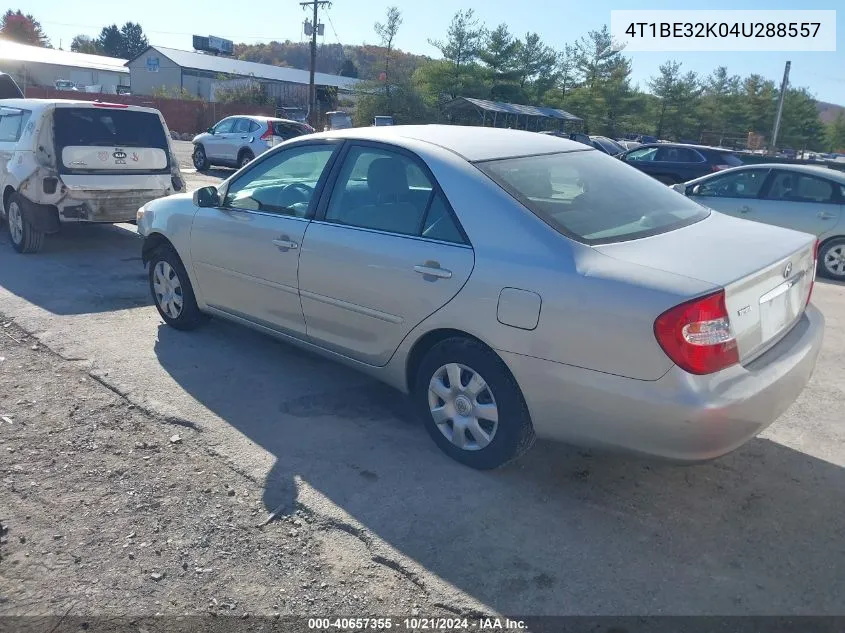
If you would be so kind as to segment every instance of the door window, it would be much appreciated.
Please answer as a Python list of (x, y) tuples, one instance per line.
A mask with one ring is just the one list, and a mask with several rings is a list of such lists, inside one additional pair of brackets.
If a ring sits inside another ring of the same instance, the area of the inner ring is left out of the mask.
[(258, 131), (261, 126), (255, 121), (253, 120), (249, 120), (249, 123), (248, 132), (251, 133)]
[(233, 133), (245, 134), (249, 132), (250, 126), (251, 121), (248, 119), (240, 118), (235, 120), (232, 130)]
[(805, 174), (795, 172), (777, 171), (766, 198), (772, 200), (801, 202), (835, 203), (835, 189), (834, 184), (826, 180)]
[(223, 206), (231, 208), (275, 213), (302, 218), (306, 217), (313, 201), (315, 189), (326, 166), (335, 150), (335, 146), (323, 145), (308, 145), (293, 148), (274, 154), (260, 161), (229, 186)]
[(657, 155), (654, 160), (661, 162), (699, 163), (704, 162), (703, 157), (697, 152), (689, 148), (681, 147), (663, 147), (658, 149)]
[(232, 118), (230, 119), (226, 119), (220, 122), (214, 129), (214, 134), (222, 134), (231, 132), (236, 121), (236, 119)]
[(768, 173), (768, 170), (760, 169), (750, 169), (730, 173), (710, 179), (698, 186), (698, 191), (695, 195), (706, 197), (745, 198), (757, 198)]
[(347, 156), (342, 167), (326, 213), (326, 221), (411, 236), (421, 236), (448, 241), (462, 242), (461, 234), (442, 194), (437, 193), (432, 182), (423, 170), (412, 158), (396, 152), (366, 147), (353, 147)]

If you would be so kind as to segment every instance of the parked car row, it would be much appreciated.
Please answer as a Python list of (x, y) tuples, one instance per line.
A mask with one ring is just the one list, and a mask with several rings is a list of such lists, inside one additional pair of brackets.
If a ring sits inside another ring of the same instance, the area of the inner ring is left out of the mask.
[[(817, 267), (844, 256), (845, 242), (822, 242), (820, 265), (818, 231), (798, 231), (737, 219), (704, 206), (708, 192), (777, 192), (784, 201), (834, 205), (842, 202), (842, 189), (815, 172), (800, 172), (809, 182), (790, 181), (771, 166), (733, 181), (694, 181), (680, 193), (631, 167), (650, 161), (618, 160), (595, 148), (531, 132), (460, 126), (381, 126), (282, 137), (289, 120), (233, 116), (198, 138), (206, 163), (240, 165), (237, 171), (219, 185), (186, 194), (162, 116), (155, 110), (117, 104), (12, 99), (0, 102), (0, 183), (12, 246), (21, 253), (38, 251), (44, 236), (66, 222), (110, 222), (137, 221), (152, 300), (165, 323), (178, 329), (193, 330), (211, 316), (234, 321), (344, 363), (408, 393), (435, 444), (455, 460), (478, 469), (496, 468), (526, 453), (537, 436), (579, 444), (612, 447), (684, 462), (711, 459), (732, 451), (769, 425), (795, 400), (811, 376), (822, 343), (824, 317), (810, 302)], [(214, 146), (225, 133), (236, 135), (224, 150)]]

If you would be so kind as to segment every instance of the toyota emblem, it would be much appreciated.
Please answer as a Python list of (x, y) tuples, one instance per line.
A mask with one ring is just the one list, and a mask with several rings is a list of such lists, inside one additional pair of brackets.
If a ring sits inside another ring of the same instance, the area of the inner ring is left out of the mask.
[(788, 279), (792, 271), (792, 263), (788, 262), (783, 270), (783, 277)]

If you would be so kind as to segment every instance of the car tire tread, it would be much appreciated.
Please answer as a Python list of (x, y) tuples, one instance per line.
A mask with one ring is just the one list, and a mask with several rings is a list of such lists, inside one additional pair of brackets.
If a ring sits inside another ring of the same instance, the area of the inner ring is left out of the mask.
[(27, 217), (26, 208), (21, 202), (21, 196), (17, 193), (10, 195), (9, 204), (16, 202), (21, 212), (23, 224), (23, 234), (20, 244), (16, 244), (11, 236), (11, 226), (9, 223), (7, 228), (12, 246), (18, 253), (25, 254), (31, 254), (38, 253), (43, 246), (45, 233), (32, 226)]

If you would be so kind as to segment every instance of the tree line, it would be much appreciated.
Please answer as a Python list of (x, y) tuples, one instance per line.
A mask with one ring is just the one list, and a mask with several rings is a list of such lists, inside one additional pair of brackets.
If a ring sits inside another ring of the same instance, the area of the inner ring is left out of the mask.
[[(613, 44), (607, 27), (591, 31), (574, 42), (553, 47), (532, 31), (518, 37), (504, 23), (490, 30), (471, 9), (459, 10), (453, 17), (444, 38), (428, 40), (442, 54), (439, 59), (404, 52), (395, 47), (402, 24), (402, 13), (397, 7), (388, 7), (384, 20), (373, 24), (377, 44), (356, 46), (333, 44), (319, 46), (316, 71), (363, 78), (355, 114), (357, 122), (368, 125), (376, 114), (393, 115), (397, 123), (444, 121), (442, 104), (459, 96), (561, 108), (584, 119), (587, 132), (617, 137), (628, 133), (649, 134), (662, 138), (742, 147), (761, 136), (763, 144), (772, 132), (779, 94), (778, 84), (756, 73), (740, 78), (721, 65), (706, 76), (684, 70), (681, 63), (667, 60), (647, 83), (647, 91), (632, 83), (632, 60)], [(805, 87), (789, 87), (786, 92), (778, 146), (815, 150), (845, 150), (845, 114), (824, 127), (814, 99)], [(110, 25), (102, 28), (97, 38), (78, 34), (70, 45), (72, 51), (132, 59), (149, 45), (140, 23), (128, 22), (121, 27)], [(272, 42), (252, 45), (236, 44), (234, 53), (237, 59), (307, 69), (310, 55), (307, 42)], [(0, 37), (38, 46), (52, 46), (49, 39), (34, 16), (9, 9), (0, 21)]]

